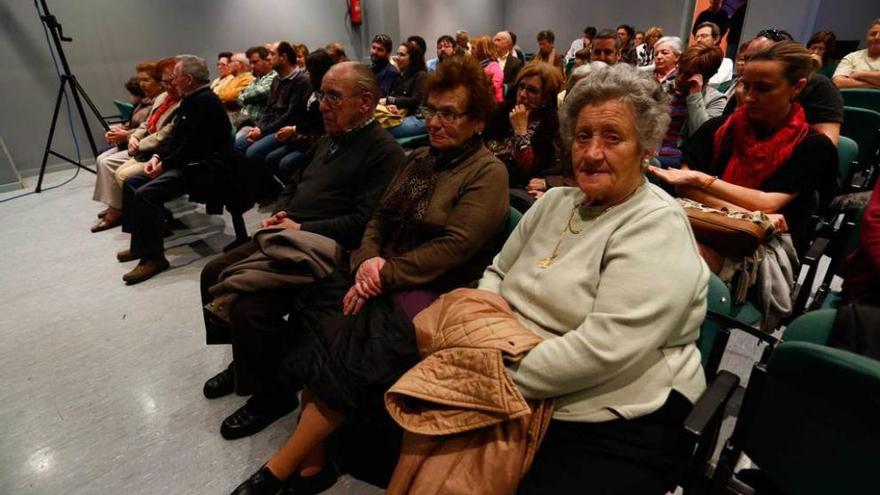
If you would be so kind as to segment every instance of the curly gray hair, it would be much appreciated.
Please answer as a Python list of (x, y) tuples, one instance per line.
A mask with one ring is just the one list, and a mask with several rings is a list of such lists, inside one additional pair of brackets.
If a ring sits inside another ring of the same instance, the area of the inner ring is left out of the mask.
[(679, 55), (683, 52), (683, 43), (680, 37), (674, 36), (663, 36), (654, 44), (654, 48), (655, 52), (661, 45), (669, 45), (673, 52)]
[(565, 106), (561, 111), (561, 134), (567, 145), (571, 146), (579, 113), (587, 105), (593, 105), (612, 100), (617, 100), (629, 105), (632, 109), (635, 116), (634, 125), (636, 129), (640, 146), (643, 151), (656, 152), (671, 120), (669, 113), (669, 97), (648, 73), (641, 72), (628, 64), (618, 64), (613, 66), (591, 71), (589, 75), (577, 83), (566, 98)]

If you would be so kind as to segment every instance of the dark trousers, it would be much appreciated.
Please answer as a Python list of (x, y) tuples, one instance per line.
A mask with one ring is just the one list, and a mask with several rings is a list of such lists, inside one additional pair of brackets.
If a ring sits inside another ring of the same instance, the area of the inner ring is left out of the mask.
[(600, 495), (663, 495), (672, 488), (686, 465), (688, 459), (687, 444), (682, 441), (683, 422), (691, 408), (690, 402), (677, 392), (673, 391), (662, 408), (646, 416), (630, 420), (623, 419), (597, 423), (589, 423), (552, 420), (530, 470), (520, 485), (518, 494), (575, 494), (586, 493)]
[(164, 244), (163, 240), (165, 224), (164, 203), (188, 192), (185, 170), (175, 169), (165, 171), (153, 180), (144, 173), (138, 173), (126, 179), (123, 188), (123, 230), (131, 234), (130, 248), (132, 253), (144, 259), (161, 259), (164, 255)]
[[(287, 329), (285, 317), (291, 311), (298, 289), (284, 289), (241, 294), (231, 308), (229, 323), (218, 322), (205, 310), (206, 339), (208, 344), (232, 344), (237, 393), (241, 395), (258, 394), (266, 396), (269, 401), (283, 401), (291, 399), (299, 387), (297, 380), (279, 376), (280, 365), (286, 346), (285, 334)], [(201, 293), (203, 306), (213, 299), (208, 289), (217, 283), (221, 272), (227, 267), (246, 258), (258, 250), (257, 244), (251, 241), (211, 260), (203, 269), (201, 275)]]

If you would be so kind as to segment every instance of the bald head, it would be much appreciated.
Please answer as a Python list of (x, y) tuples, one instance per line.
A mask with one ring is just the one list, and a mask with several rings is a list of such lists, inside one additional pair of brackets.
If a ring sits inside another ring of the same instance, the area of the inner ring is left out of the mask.
[(499, 56), (503, 57), (510, 53), (513, 46), (513, 42), (509, 32), (505, 31), (500, 31), (494, 36), (492, 41)]

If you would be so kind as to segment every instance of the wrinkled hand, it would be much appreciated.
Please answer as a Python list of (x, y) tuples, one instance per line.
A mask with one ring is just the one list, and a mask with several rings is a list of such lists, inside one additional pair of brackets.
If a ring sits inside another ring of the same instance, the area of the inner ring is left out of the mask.
[(278, 141), (284, 142), (288, 141), (293, 138), (296, 133), (295, 126), (285, 126), (280, 129), (276, 132), (275, 136)]
[(290, 229), (299, 230), (302, 225), (289, 218), (286, 211), (280, 211), (261, 221), (260, 228), (275, 227), (289, 228)]
[(692, 95), (696, 94), (701, 93), (704, 85), (703, 75), (699, 74), (693, 74), (687, 81), (689, 94)]
[(360, 296), (356, 290), (356, 286), (352, 286), (345, 295), (343, 301), (343, 314), (346, 316), (352, 316), (358, 314), (363, 307), (367, 299)]
[(777, 232), (784, 233), (789, 231), (789, 228), (785, 219), (784, 215), (780, 214), (767, 214), (767, 216), (773, 224), (777, 231)]
[(246, 138), (247, 142), (252, 143), (256, 141), (262, 137), (262, 132), (259, 127), (254, 127), (249, 130)]
[(129, 138), (128, 145), (128, 154), (131, 156), (135, 155), (139, 150), (139, 141), (140, 140), (133, 136)]
[(668, 184), (678, 186), (690, 186), (699, 188), (703, 188), (706, 183), (712, 178), (708, 175), (698, 171), (686, 169), (664, 169), (653, 166), (649, 166), (648, 171)]
[(516, 135), (525, 135), (528, 130), (528, 121), (530, 110), (524, 105), (518, 103), (511, 111), (509, 115), (510, 122), (513, 130)]
[(400, 114), (400, 112), (399, 108), (395, 105), (387, 105), (386, 108), (389, 112), (393, 114), (398, 115)]
[(383, 291), (380, 273), (387, 261), (384, 258), (376, 256), (365, 261), (359, 266), (355, 276), (355, 288), (362, 297), (374, 297), (380, 295)]
[(156, 157), (152, 157), (145, 165), (144, 172), (148, 177), (152, 179), (158, 177), (163, 171), (163, 166), (161, 160), (157, 159)]
[(121, 127), (115, 127), (105, 133), (105, 140), (110, 144), (117, 145), (124, 141), (128, 137), (128, 133), (126, 129)]

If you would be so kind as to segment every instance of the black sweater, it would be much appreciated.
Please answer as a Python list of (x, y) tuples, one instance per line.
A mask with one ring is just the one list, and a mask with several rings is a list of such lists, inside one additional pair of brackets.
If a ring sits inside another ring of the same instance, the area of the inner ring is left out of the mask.
[(423, 88), (424, 80), (427, 74), (427, 71), (403, 72), (400, 77), (395, 81), (387, 97), (387, 104), (392, 104), (396, 106), (400, 109), (405, 109), (409, 115), (413, 115), (422, 103), (423, 95)]
[(306, 115), (307, 102), (312, 92), (311, 84), (306, 71), (296, 71), (293, 75), (283, 79), (280, 75), (273, 80), (267, 105), (266, 113), (262, 116), (258, 124), (263, 136), (274, 133), (284, 126), (300, 124), (300, 119)]
[(159, 155), (165, 170), (181, 168), (190, 163), (204, 160), (214, 153), (226, 154), (232, 147), (232, 129), (223, 104), (214, 92), (207, 85), (182, 98), (176, 115), (175, 126), (170, 136), (159, 144), (152, 154)]
[(375, 121), (366, 126), (336, 138), (327, 135), (318, 140), (308, 153), (305, 161), (307, 165), (295, 173), (291, 183), (284, 189), (279, 200), (279, 209), (287, 212), (290, 218), (301, 224), (302, 230), (313, 232), (334, 239), (347, 249), (352, 249), (358, 246), (369, 218), (392, 177), (405, 159), (403, 148)]

